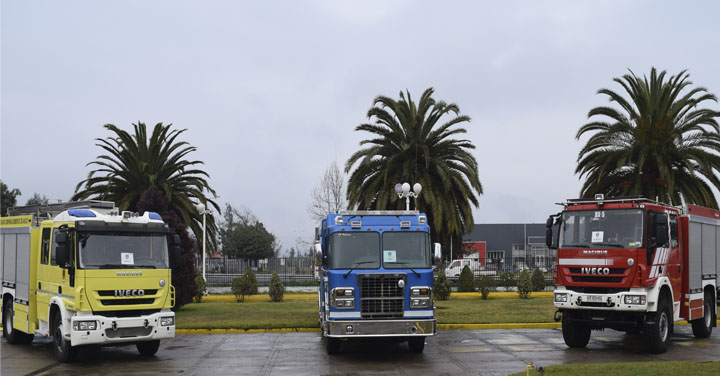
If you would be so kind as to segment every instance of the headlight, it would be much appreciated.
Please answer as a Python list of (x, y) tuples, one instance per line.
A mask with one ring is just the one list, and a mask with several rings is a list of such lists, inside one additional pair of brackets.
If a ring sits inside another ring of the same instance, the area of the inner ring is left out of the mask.
[(424, 288), (412, 288), (411, 291), (412, 296), (429, 296), (430, 292), (430, 289), (426, 287), (422, 287)]
[(555, 293), (554, 296), (554, 300), (555, 302), (566, 303), (568, 300), (568, 294), (566, 293)]
[(334, 308), (343, 309), (355, 309), (354, 288), (348, 287), (340, 287), (331, 290), (331, 303)]
[(94, 321), (74, 321), (73, 324), (73, 330), (77, 331), (81, 331), (96, 330), (97, 328), (97, 322), (93, 320)]
[(163, 326), (170, 326), (174, 325), (174, 317), (170, 316), (172, 317), (161, 317), (160, 321), (160, 325)]
[(425, 308), (430, 306), (431, 304), (431, 299), (429, 298), (412, 298), (411, 301), (411, 307), (414, 308)]
[(637, 305), (641, 305), (645, 304), (647, 298), (643, 295), (625, 295), (624, 298), (624, 302), (629, 305), (633, 304)]

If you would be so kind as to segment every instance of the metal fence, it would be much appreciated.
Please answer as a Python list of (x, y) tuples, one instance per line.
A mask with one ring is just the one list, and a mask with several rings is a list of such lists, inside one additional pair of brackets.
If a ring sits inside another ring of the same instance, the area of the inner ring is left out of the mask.
[[(209, 286), (230, 286), (233, 280), (242, 276), (248, 268), (252, 269), (260, 286), (267, 286), (273, 273), (276, 272), (284, 284), (303, 284), (312, 285), (315, 280), (313, 257), (296, 257), (292, 258), (277, 258), (261, 260), (249, 260), (225, 258), (206, 258), (206, 277)], [(468, 265), (476, 278), (483, 276), (489, 276), (496, 280), (499, 286), (516, 281), (522, 271), (527, 270), (531, 273), (536, 267), (543, 273), (547, 282), (552, 282), (555, 269), (555, 257), (550, 257), (540, 260), (533, 260), (530, 267), (521, 259), (506, 262), (501, 259), (457, 259), (450, 262), (446, 262), (437, 267), (437, 271), (444, 270), (451, 282), (456, 282), (464, 266)], [(196, 270), (202, 270), (202, 259), (196, 259)]]
[[(291, 258), (279, 258), (256, 260), (250, 260), (226, 258), (206, 258), (206, 275), (208, 286), (226, 286), (231, 285), (233, 280), (240, 277), (246, 272), (248, 268), (252, 269), (260, 286), (267, 286), (273, 273), (276, 272), (284, 284), (298, 284), (311, 283), (315, 280), (313, 266), (313, 261), (312, 257), (295, 257)], [(202, 271), (202, 259), (195, 259), (197, 270)]]
[(456, 282), (465, 265), (467, 265), (473, 273), (474, 277), (489, 276), (496, 280), (499, 286), (503, 286), (506, 284), (514, 284), (523, 270), (526, 270), (531, 273), (538, 268), (543, 274), (547, 283), (553, 282), (556, 262), (556, 257), (544, 257), (530, 260), (529, 267), (525, 259), (520, 258), (513, 260), (508, 260), (493, 258), (480, 258), (456, 259), (451, 262), (446, 262), (438, 267), (438, 271), (443, 270), (448, 278), (452, 282)]

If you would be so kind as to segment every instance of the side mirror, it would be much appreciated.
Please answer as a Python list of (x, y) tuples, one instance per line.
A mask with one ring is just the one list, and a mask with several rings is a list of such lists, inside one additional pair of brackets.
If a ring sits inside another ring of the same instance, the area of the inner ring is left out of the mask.
[(316, 263), (322, 260), (322, 251), (321, 246), (319, 242), (315, 242), (313, 247), (315, 255), (314, 260)]
[(435, 265), (439, 265), (441, 261), (442, 257), (442, 251), (441, 244), (439, 243), (433, 243), (433, 255), (434, 263)]
[(56, 261), (57, 265), (66, 269), (69, 259), (68, 236), (66, 232), (59, 232), (54, 235), (56, 246)]
[[(561, 223), (560, 214), (552, 215), (547, 219), (546, 224), (545, 242), (547, 247), (550, 249), (556, 249), (558, 248), (560, 224)], [(555, 217), (559, 217), (556, 222)]]
[(180, 264), (180, 248), (178, 245), (174, 245), (170, 247), (170, 266), (171, 268), (175, 268), (179, 266)]
[(181, 244), (181, 240), (178, 234), (173, 234), (172, 237), (172, 242), (174, 246), (179, 246)]

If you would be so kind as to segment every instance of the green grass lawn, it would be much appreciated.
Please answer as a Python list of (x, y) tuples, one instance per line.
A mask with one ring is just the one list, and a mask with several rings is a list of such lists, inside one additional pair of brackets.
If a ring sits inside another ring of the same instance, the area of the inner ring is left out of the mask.
[[(672, 361), (668, 362), (647, 362), (625, 363), (580, 364), (573, 364), (557, 365), (545, 367), (543, 375), (547, 376), (554, 375), (569, 375), (588, 376), (605, 375), (622, 376), (626, 375), (639, 376), (665, 376), (688, 375), (716, 375), (720, 374), (720, 362), (703, 362)], [(535, 370), (531, 370), (529, 375), (541, 375)], [(526, 372), (520, 372), (513, 375), (515, 376), (526, 375)]]
[(472, 299), (451, 299), (447, 301), (436, 301), (438, 324), (483, 324), (506, 323), (544, 323), (553, 322), (553, 315), (556, 309), (553, 305), (552, 297), (531, 297), (527, 299), (520, 299), (516, 297), (503, 297), (493, 298), (492, 293), (489, 300)]
[[(266, 301), (247, 301), (243, 303), (229, 302), (208, 302), (188, 304), (176, 312), (178, 329), (255, 329), (278, 328), (317, 328), (317, 299), (299, 299), (274, 303)], [(451, 298), (447, 301), (436, 301), (438, 324), (525, 323), (538, 323), (553, 322), (554, 309), (551, 297), (533, 297), (524, 300), (513, 297), (495, 297), (488, 300)]]

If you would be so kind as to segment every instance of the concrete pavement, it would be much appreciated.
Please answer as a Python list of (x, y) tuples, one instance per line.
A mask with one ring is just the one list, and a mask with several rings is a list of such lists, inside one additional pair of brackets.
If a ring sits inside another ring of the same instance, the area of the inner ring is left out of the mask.
[(660, 361), (673, 360), (706, 361), (719, 361), (720, 337), (717, 333), (708, 340), (695, 340), (688, 326), (677, 326), (667, 354), (653, 355), (645, 351), (643, 338), (609, 330), (594, 333), (587, 349), (568, 349), (564, 344), (559, 329), (485, 330), (446, 330), (427, 340), (424, 354), (411, 354), (405, 343), (369, 341), (343, 343), (342, 354), (327, 356), (319, 333), (268, 333), (201, 335), (181, 335), (162, 344), (156, 357), (140, 358), (134, 346), (110, 347), (83, 352), (76, 363), (61, 364), (54, 361), (50, 339), (37, 339), (31, 346), (10, 346), (3, 339), (0, 349), (2, 360), (0, 372), (4, 376), (35, 374), (59, 375), (72, 374), (94, 375), (114, 375), (177, 374), (188, 375), (227, 374), (276, 375), (331, 374), (455, 374), (498, 375), (524, 371), (527, 363), (531, 362), (539, 366), (568, 363)]

